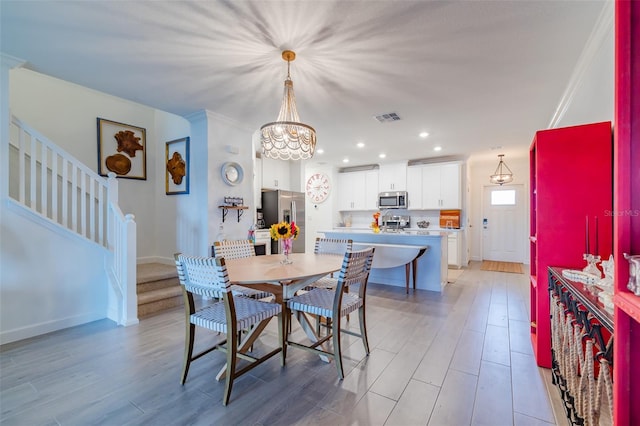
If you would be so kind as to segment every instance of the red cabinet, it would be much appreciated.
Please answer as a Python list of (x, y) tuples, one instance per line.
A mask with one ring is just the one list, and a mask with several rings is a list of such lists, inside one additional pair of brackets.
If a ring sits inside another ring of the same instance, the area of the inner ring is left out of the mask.
[(616, 2), (616, 74), (614, 186), (615, 213), (614, 226), (614, 247), (615, 269), (614, 298), (615, 307), (614, 316), (614, 421), (616, 425), (633, 425), (640, 424), (640, 344), (640, 298), (628, 291), (626, 287), (629, 276), (629, 266), (622, 253), (640, 254), (640, 1), (620, 1)]
[[(604, 260), (612, 253), (613, 217), (612, 186), (612, 134), (610, 121), (599, 123), (538, 131), (530, 147), (530, 231), (531, 275), (530, 279), (531, 329), (532, 343), (538, 366), (551, 368), (551, 335), (547, 266), (558, 266), (582, 269), (586, 264), (582, 259), (586, 249), (586, 230), (588, 217), (590, 253), (601, 255)], [(598, 230), (596, 237), (596, 221)]]

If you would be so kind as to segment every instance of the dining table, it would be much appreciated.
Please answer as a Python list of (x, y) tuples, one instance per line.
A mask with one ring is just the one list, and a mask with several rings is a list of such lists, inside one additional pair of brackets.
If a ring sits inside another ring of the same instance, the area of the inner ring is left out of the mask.
[[(282, 336), (286, 336), (289, 329), (289, 323), (291, 316), (287, 303), (297, 292), (322, 277), (340, 270), (343, 262), (343, 256), (328, 254), (302, 253), (291, 253), (288, 257), (290, 263), (283, 263), (284, 256), (280, 254), (253, 256), (235, 259), (225, 259), (226, 268), (230, 283), (269, 292), (275, 296), (275, 303), (281, 304), (283, 317), (281, 324), (281, 330)], [(300, 313), (296, 317), (307, 337), (315, 344), (319, 339), (312, 324), (308, 321), (307, 317)], [(257, 329), (250, 331), (240, 344), (239, 351), (244, 352), (249, 350), (266, 324)], [(224, 368), (217, 376), (219, 381), (224, 376)], [(283, 360), (286, 356), (286, 343), (283, 347)], [(324, 361), (329, 362), (329, 358), (323, 355), (321, 357)]]

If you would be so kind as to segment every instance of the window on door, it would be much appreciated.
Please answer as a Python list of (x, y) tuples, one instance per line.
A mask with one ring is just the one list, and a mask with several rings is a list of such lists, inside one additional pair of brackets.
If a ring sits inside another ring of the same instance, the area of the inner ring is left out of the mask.
[(510, 190), (491, 190), (491, 205), (494, 206), (516, 205), (516, 190), (508, 189)]

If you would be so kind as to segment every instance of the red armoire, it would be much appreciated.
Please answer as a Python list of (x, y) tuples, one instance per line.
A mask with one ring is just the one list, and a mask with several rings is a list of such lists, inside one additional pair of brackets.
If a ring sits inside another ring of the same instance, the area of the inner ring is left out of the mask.
[(612, 252), (613, 220), (612, 131), (610, 122), (599, 123), (537, 131), (530, 148), (530, 268), (531, 338), (537, 365), (551, 369), (551, 328), (547, 268), (553, 266), (580, 269), (587, 265), (582, 258), (589, 244), (589, 253), (599, 255), (606, 260)]

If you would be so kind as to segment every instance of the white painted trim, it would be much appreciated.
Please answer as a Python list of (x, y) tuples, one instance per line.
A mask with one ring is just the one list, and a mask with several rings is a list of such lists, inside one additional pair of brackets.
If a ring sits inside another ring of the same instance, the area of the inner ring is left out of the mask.
[(558, 105), (549, 123), (548, 128), (554, 128), (558, 127), (566, 112), (569, 108), (577, 91), (580, 86), (588, 68), (590, 67), (599, 50), (606, 39), (613, 29), (614, 19), (614, 1), (606, 1), (595, 25), (583, 49)]
[(104, 250), (105, 255), (109, 253), (107, 248), (49, 219), (37, 213), (16, 201), (8, 197), (4, 199), (8, 210), (13, 212), (20, 216), (47, 228), (48, 229), (63, 237), (76, 240), (80, 242), (94, 245)]
[(24, 327), (0, 332), (0, 344), (5, 344), (41, 335), (59, 330), (84, 324), (106, 318), (105, 312), (90, 312), (84, 314), (31, 325)]

